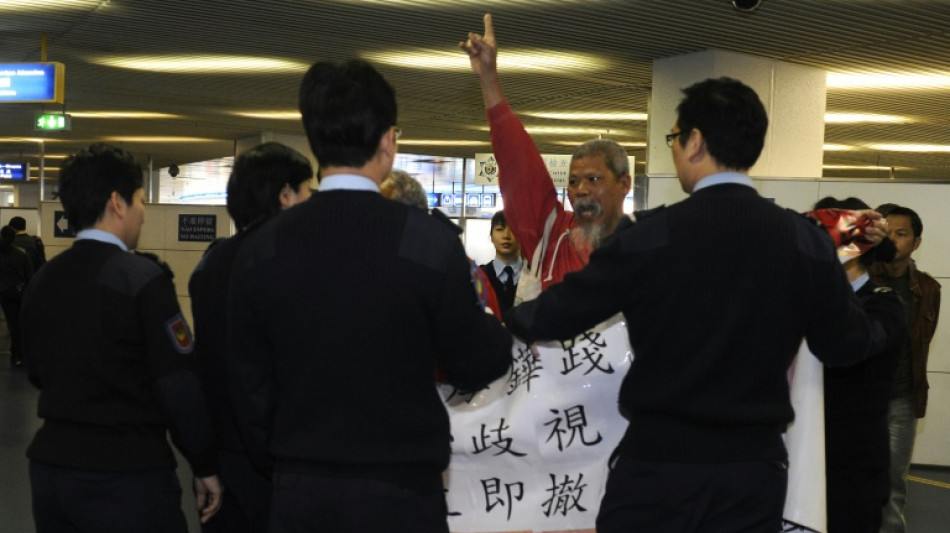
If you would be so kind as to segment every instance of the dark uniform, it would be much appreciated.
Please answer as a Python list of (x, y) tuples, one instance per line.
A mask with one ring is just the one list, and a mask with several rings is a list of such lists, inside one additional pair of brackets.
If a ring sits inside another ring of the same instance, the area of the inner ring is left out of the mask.
[(187, 532), (187, 526), (179, 505), (181, 492), (175, 471), (176, 463), (166, 435), (168, 430), (199, 478), (216, 474), (216, 453), (204, 399), (198, 381), (191, 334), (179, 308), (169, 271), (150, 259), (128, 253), (111, 243), (83, 238), (40, 270), (26, 290), (22, 312), (24, 358), (32, 382), (41, 389), (37, 414), (45, 421), (28, 448), (33, 498), (33, 511), (38, 533), (53, 531), (100, 532)]
[(255, 468), (245, 452), (238, 431), (227, 387), (226, 374), (228, 362), (227, 336), (228, 292), (232, 267), (241, 243), (250, 232), (249, 230), (228, 239), (221, 240), (212, 245), (193, 273), (189, 284), (196, 338), (196, 346), (202, 384), (208, 396), (214, 430), (220, 447), (219, 460), (222, 483), (227, 489), (224, 494), (220, 511), (201, 529), (206, 533), (266, 532), (271, 496), (271, 485), (269, 474)]
[(14, 239), (14, 245), (19, 247), (25, 251), (31, 262), (34, 271), (39, 269), (42, 265), (46, 263), (45, 248), (40, 238), (26, 233), (18, 233)]

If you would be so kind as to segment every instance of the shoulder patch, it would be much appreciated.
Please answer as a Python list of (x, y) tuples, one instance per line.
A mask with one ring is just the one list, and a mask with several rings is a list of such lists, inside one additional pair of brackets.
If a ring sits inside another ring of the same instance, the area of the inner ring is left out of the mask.
[(192, 352), (194, 347), (194, 342), (192, 334), (189, 327), (182, 314), (180, 312), (165, 322), (165, 328), (174, 349), (181, 354), (188, 354)]

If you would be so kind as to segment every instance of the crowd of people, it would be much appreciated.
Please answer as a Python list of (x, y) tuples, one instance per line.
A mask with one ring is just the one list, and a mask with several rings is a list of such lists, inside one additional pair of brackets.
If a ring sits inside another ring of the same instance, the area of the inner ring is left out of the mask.
[(461, 45), (481, 86), (505, 207), (490, 220), (495, 258), (480, 267), (466, 255), (456, 226), (438, 211), (429, 214), (417, 180), (392, 168), (400, 134), (395, 91), (380, 73), (364, 61), (315, 62), (300, 83), (299, 110), (318, 169), (319, 190), (311, 192), (312, 167), (305, 156), (279, 143), (264, 143), (237, 156), (229, 179), (227, 207), (238, 233), (212, 244), (190, 277), (194, 336), (179, 307), (169, 268), (155, 258), (134, 253), (144, 219), (142, 168), (127, 151), (97, 143), (66, 159), (60, 174), (60, 198), (71, 225), (79, 229), (74, 244), (44, 265), (42, 242), (26, 235), (22, 218), (0, 230), (0, 301), (31, 381), (39, 388), (42, 426), (27, 450), (37, 532), (186, 532), (170, 439), (190, 465), (204, 532), (449, 532), (443, 474), (451, 460), (452, 427), (437, 382), (477, 392), (510, 370), (514, 336), (528, 343), (570, 339), (622, 312), (635, 361), (618, 390), (597, 391), (630, 425), (613, 454), (601, 458), (610, 469), (595, 521), (597, 532), (780, 532), (789, 466), (782, 433), (794, 419), (787, 371), (802, 343), (827, 367), (824, 382), (828, 532), (875, 532), (900, 525), (915, 424), (926, 408), (926, 360), (939, 312), (939, 283), (915, 267), (911, 255), (921, 242), (922, 224), (914, 211), (897, 205), (872, 210), (858, 199), (823, 199), (807, 217), (758, 196), (748, 172), (761, 153), (769, 121), (758, 94), (737, 79), (706, 79), (685, 88), (667, 139), (686, 200), (629, 217), (622, 210), (632, 179), (625, 149), (611, 140), (591, 140), (574, 149), (567, 190), (572, 212), (563, 207), (537, 148), (505, 98), (497, 67), (498, 48), (489, 14), (482, 34), (470, 33)]

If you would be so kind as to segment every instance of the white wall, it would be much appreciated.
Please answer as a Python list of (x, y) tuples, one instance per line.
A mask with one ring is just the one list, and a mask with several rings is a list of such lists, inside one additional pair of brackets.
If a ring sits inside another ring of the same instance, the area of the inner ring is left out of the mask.
[[(826, 196), (860, 198), (872, 207), (889, 202), (912, 208), (921, 216), (924, 226), (920, 248), (913, 254), (919, 268), (931, 274), (945, 287), (950, 287), (950, 235), (944, 229), (950, 226), (950, 183), (903, 183), (880, 180), (870, 181), (815, 179), (753, 179), (762, 197), (773, 198), (779, 205), (800, 211), (808, 210), (817, 200)], [(941, 303), (941, 317), (931, 349), (928, 367), (928, 380), (931, 386), (927, 417), (919, 422), (913, 463), (950, 466), (950, 307), (950, 295), (945, 295)], [(648, 201), (650, 207), (673, 203), (687, 197), (681, 190), (675, 177), (661, 176), (650, 178)]]

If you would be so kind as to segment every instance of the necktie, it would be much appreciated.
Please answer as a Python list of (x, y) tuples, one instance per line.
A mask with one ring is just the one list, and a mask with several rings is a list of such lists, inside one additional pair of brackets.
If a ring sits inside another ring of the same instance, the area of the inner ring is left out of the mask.
[(514, 278), (513, 270), (511, 266), (505, 266), (502, 273), (507, 275), (507, 276), (504, 282), (505, 292), (507, 294), (511, 294), (514, 289)]

